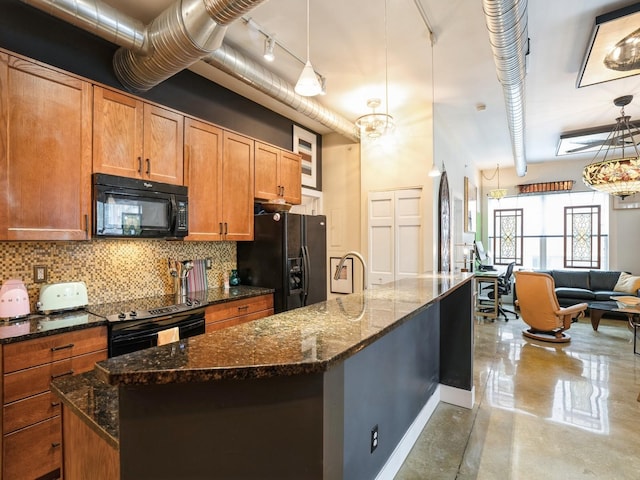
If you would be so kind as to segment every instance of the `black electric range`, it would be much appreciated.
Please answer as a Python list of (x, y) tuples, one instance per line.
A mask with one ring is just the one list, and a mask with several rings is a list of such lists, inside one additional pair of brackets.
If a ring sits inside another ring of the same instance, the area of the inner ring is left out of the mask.
[(120, 355), (147, 348), (157, 346), (159, 332), (170, 329), (177, 329), (180, 339), (205, 333), (204, 301), (196, 297), (178, 297), (174, 295), (163, 295), (97, 305), (87, 307), (87, 311), (107, 319), (108, 323), (108, 343), (109, 357)]

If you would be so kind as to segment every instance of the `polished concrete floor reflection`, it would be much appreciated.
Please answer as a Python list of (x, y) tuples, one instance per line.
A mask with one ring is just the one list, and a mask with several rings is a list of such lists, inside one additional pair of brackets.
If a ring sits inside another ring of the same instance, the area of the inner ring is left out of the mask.
[(472, 411), (440, 402), (395, 480), (501, 479), (640, 479), (640, 355), (633, 354), (633, 335), (623, 320), (603, 319), (597, 332), (593, 331), (588, 318), (573, 324), (569, 332), (573, 340), (568, 344), (551, 344), (525, 339), (521, 333), (525, 323), (512, 317), (509, 322), (478, 321), (475, 326), (474, 379), (476, 390), (476, 401)]

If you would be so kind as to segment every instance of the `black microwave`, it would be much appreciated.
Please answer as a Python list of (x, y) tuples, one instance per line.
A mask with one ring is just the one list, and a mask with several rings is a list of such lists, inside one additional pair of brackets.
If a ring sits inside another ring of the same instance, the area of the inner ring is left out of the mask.
[(157, 238), (181, 239), (188, 234), (188, 200), (187, 187), (131, 178), (95, 173), (93, 177), (93, 236), (98, 237)]

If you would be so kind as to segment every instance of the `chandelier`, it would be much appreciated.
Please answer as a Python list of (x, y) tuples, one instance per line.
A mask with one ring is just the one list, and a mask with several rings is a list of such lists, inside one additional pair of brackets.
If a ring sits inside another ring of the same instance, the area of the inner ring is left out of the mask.
[(496, 170), (492, 176), (489, 178), (482, 176), (488, 180), (493, 180), (497, 173), (497, 188), (489, 191), (487, 195), (493, 199), (499, 200), (505, 197), (507, 193), (507, 189), (500, 188), (499, 165), (498, 163)]
[(380, 106), (381, 100), (377, 98), (372, 98), (367, 101), (367, 106), (373, 110), (373, 112), (362, 116), (357, 119), (355, 123), (358, 128), (360, 128), (361, 132), (371, 138), (377, 138), (389, 131), (393, 129), (394, 125), (393, 117), (386, 113), (377, 113), (376, 108)]
[(378, 138), (387, 133), (391, 133), (395, 126), (393, 118), (388, 112), (388, 102), (389, 98), (388, 91), (388, 57), (387, 34), (387, 1), (384, 1), (384, 37), (385, 59), (385, 101), (386, 109), (385, 113), (379, 113), (375, 111), (380, 105), (382, 101), (378, 98), (372, 98), (367, 101), (367, 106), (373, 110), (373, 112), (362, 116), (357, 119), (355, 123), (360, 130), (362, 134), (374, 139)]
[[(583, 168), (583, 182), (591, 188), (604, 193), (617, 196), (623, 199), (628, 196), (640, 192), (640, 156), (637, 145), (640, 140), (640, 132), (634, 125), (629, 122), (630, 116), (625, 115), (624, 109), (633, 99), (632, 94), (614, 99), (614, 105), (621, 107), (621, 114), (616, 120), (616, 125), (596, 154), (593, 162)], [(607, 158), (617, 149), (621, 149), (621, 154), (619, 158)], [(604, 155), (602, 161), (597, 161), (598, 157), (605, 146)], [(630, 155), (625, 156), (625, 146), (630, 151)]]

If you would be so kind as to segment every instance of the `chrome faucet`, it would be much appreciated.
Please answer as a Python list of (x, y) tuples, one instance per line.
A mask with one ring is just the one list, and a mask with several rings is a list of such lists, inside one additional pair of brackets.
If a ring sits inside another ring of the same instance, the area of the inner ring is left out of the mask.
[(359, 259), (362, 264), (363, 270), (363, 290), (367, 290), (367, 267), (366, 262), (362, 255), (355, 251), (351, 251), (342, 256), (337, 267), (334, 277), (335, 280), (339, 280), (342, 269), (345, 261), (349, 256), (354, 257)]

